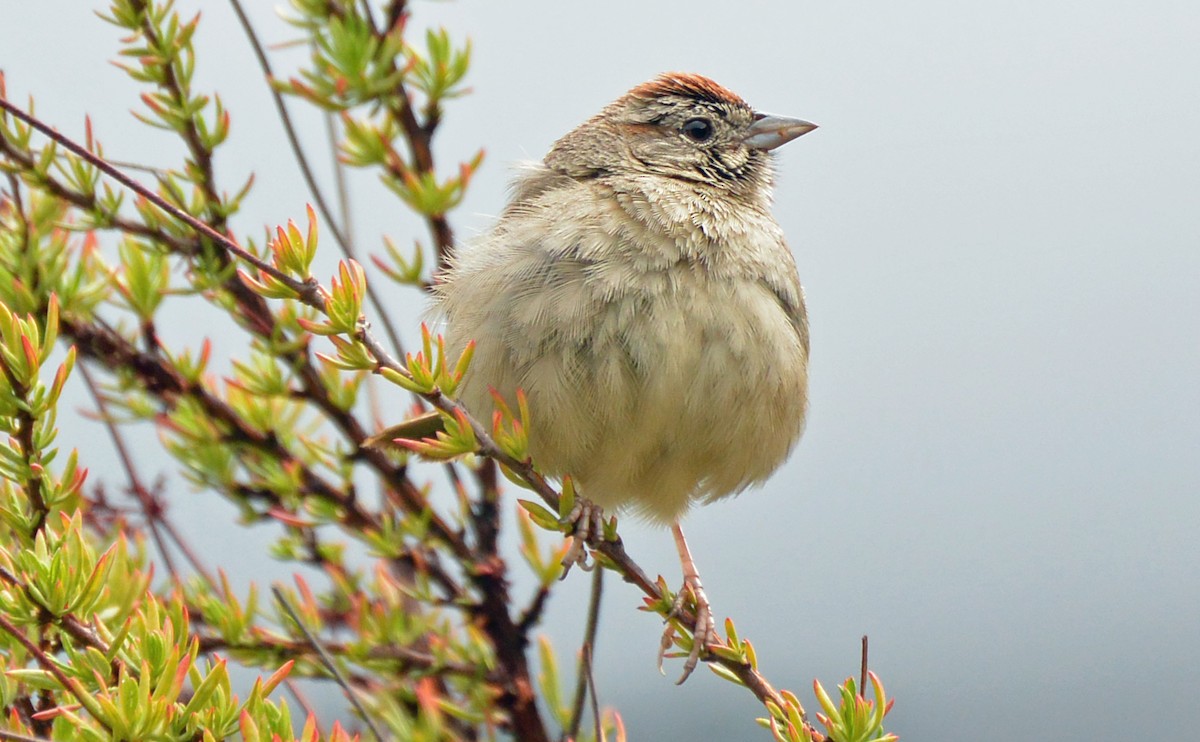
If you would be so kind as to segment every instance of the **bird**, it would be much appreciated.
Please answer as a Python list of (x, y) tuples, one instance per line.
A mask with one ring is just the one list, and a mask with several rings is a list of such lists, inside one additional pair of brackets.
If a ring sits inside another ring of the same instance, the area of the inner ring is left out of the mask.
[[(682, 683), (716, 637), (712, 609), (679, 522), (690, 509), (762, 484), (785, 460), (802, 434), (807, 408), (809, 324), (795, 261), (772, 211), (773, 149), (817, 128), (808, 121), (758, 112), (732, 91), (699, 74), (672, 71), (636, 86), (555, 142), (541, 162), (523, 165), (513, 183), (509, 200), (492, 229), (457, 250), (433, 288), (434, 313), (442, 319), (448, 358), (474, 343), (473, 359), (457, 391), (458, 400), (479, 419), (491, 419), (498, 396), (515, 409), (517, 390), (524, 390), (529, 412), (528, 449), (534, 463), (549, 477), (570, 476), (589, 509), (625, 513), (671, 528), (684, 579), (671, 613), (678, 614), (687, 591), (694, 597), (696, 624)], [(577, 514), (576, 545), (584, 539), (593, 514)], [(670, 624), (662, 648), (670, 646)]]

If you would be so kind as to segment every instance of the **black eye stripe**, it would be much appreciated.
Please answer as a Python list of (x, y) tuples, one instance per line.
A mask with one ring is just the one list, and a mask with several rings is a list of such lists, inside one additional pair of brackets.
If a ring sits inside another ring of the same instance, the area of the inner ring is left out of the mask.
[(702, 142), (706, 141), (712, 137), (715, 130), (711, 120), (704, 118), (692, 118), (685, 122), (680, 129), (683, 134), (694, 142)]

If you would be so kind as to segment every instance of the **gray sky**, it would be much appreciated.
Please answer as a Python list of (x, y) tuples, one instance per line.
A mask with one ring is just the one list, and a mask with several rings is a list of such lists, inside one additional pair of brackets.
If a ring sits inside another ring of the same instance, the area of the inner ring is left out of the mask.
[[(485, 145), (489, 159), (454, 221), (461, 234), (485, 229), (501, 207), (510, 163), (542, 154), (555, 139), (633, 85), (667, 69), (707, 73), (761, 109), (816, 121), (822, 128), (781, 150), (775, 210), (797, 256), (813, 322), (812, 411), (806, 435), (790, 461), (764, 488), (695, 512), (685, 524), (715, 609), (755, 643), (766, 676), (815, 707), (808, 689), (814, 676), (830, 686), (857, 669), (859, 635), (872, 636), (872, 664), (898, 701), (890, 727), (908, 741), (1174, 739), (1200, 721), (1200, 547), (1200, 93), (1200, 7), (1192, 2), (886, 3), (610, 3), (597, 10), (556, 2), (464, 2), (414, 2), (415, 23), (440, 23), (475, 42), (474, 94), (450, 105), (437, 153), (446, 166)], [(133, 123), (136, 88), (111, 66), (118, 34), (77, 2), (0, 0), (0, 59), (13, 98), (36, 92), (39, 114), (75, 135), (89, 111), (111, 157), (172, 162), (174, 143)], [(632, 739), (761, 739), (752, 697), (702, 672), (680, 689), (654, 670), (659, 623), (638, 611), (635, 591), (610, 581), (597, 655), (599, 692), (625, 716)], [(218, 165), (231, 191), (254, 168), (258, 185), (238, 223), (245, 234), (302, 215), (307, 199), (254, 66), (226, 3), (209, 2), (200, 34), (200, 86), (219, 89), (233, 114), (234, 138)], [(354, 182), (356, 230), (364, 249), (377, 250), (384, 231), (403, 245), (422, 231), (392, 198), (363, 177)], [(553, 601), (547, 629), (565, 656), (580, 633), (587, 580), (575, 577)], [(622, 529), (632, 554), (649, 569), (679, 579), (669, 534), (627, 522)], [(231, 510), (180, 486), (179, 512), (197, 524), (200, 544), (216, 550)], [(270, 44), (292, 38), (267, 3), (250, 3), (258, 28)], [(87, 449), (94, 476), (120, 482), (98, 443)], [(395, 289), (396, 316), (413, 316), (422, 297)], [(85, 445), (99, 430), (79, 424), (64, 445)], [(302, 115), (310, 144), (321, 146), (320, 120)]]

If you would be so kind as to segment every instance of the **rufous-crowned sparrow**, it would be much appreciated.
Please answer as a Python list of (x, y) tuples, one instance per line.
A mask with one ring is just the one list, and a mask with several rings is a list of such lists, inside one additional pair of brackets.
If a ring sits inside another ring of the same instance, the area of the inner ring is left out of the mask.
[(673, 527), (686, 585), (696, 600), (697, 626), (684, 677), (694, 668), (702, 647), (715, 638), (711, 610), (678, 522), (692, 504), (714, 501), (764, 481), (784, 460), (800, 435), (805, 417), (809, 338), (804, 300), (794, 261), (771, 211), (772, 149), (816, 128), (806, 121), (757, 113), (737, 95), (700, 75), (671, 73), (636, 87), (555, 143), (543, 161), (526, 167), (516, 180), (510, 202), (491, 232), (457, 253), (435, 289), (436, 308), (444, 317), (448, 351), (458, 353), (474, 339), (474, 359), (458, 393), (461, 401), (482, 420), (492, 415), (491, 386), (512, 404), (519, 388), (527, 394), (530, 414), (529, 449), (535, 463), (548, 475), (571, 475), (583, 496), (602, 508), (624, 510)]

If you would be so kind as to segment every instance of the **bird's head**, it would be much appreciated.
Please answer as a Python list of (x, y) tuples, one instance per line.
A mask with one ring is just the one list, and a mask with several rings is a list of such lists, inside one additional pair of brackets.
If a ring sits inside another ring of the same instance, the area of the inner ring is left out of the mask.
[(685, 73), (668, 73), (634, 88), (556, 143), (545, 160), (549, 167), (575, 177), (603, 177), (607, 175), (651, 175), (675, 179), (735, 193), (765, 193), (771, 182), (770, 150), (816, 128), (814, 123), (756, 112), (743, 99), (706, 77)]

